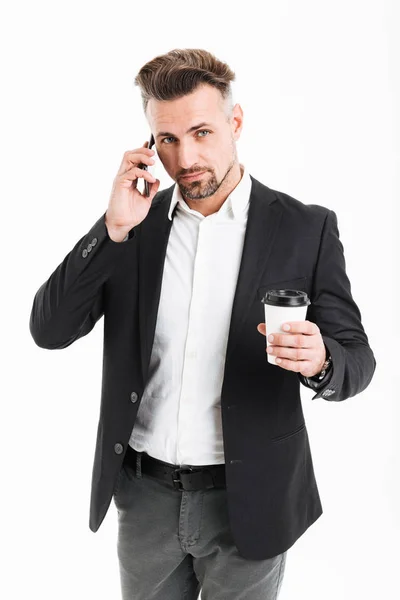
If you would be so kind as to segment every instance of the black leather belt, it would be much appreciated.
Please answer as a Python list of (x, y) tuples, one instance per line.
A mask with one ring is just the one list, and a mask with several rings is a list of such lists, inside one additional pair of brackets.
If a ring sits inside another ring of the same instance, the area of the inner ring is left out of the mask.
[[(192, 491), (204, 489), (219, 488), (226, 488), (225, 475), (225, 464), (198, 466), (191, 466), (187, 465), (180, 467), (154, 458), (143, 452), (141, 455), (141, 472), (169, 484), (171, 487), (181, 491)], [(123, 463), (131, 468), (136, 473), (137, 458), (138, 452), (129, 445), (126, 452)]]

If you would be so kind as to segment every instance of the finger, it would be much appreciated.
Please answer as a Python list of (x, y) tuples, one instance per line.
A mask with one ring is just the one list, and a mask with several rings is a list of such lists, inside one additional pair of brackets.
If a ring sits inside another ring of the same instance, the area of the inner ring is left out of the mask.
[(134, 169), (138, 175), (138, 177), (142, 177), (148, 181), (152, 183), (154, 183), (156, 182), (156, 178), (150, 173), (146, 170), (142, 169), (138, 167), (134, 167)]
[[(160, 184), (160, 180), (159, 179), (155, 179), (157, 180), (153, 183), (151, 183), (149, 197), (146, 197), (150, 200), (152, 200), (154, 196), (157, 192), (159, 188)], [(143, 191), (144, 193), (144, 190)]]
[(150, 156), (142, 153), (137, 153), (132, 152), (134, 153), (130, 153), (126, 156), (125, 163), (129, 168), (133, 165), (139, 165), (141, 162), (147, 165), (151, 165), (155, 164), (155, 160)]
[(148, 142), (146, 141), (144, 145), (139, 149), (127, 152), (142, 152), (148, 155), (152, 155), (155, 154), (155, 150), (151, 148), (148, 148)]
[(134, 166), (138, 166), (142, 163), (152, 165), (154, 164), (154, 160), (148, 155), (136, 150), (137, 151), (131, 151), (125, 152), (124, 156), (117, 174), (117, 176), (125, 174), (129, 170)]
[(297, 334), (291, 333), (283, 334), (276, 332), (268, 334), (268, 342), (274, 345), (280, 346), (284, 346), (296, 348), (316, 348), (316, 342), (314, 337), (301, 334)]
[(135, 178), (140, 178), (138, 177), (145, 179), (151, 183), (155, 183), (156, 182), (156, 178), (147, 171), (138, 167), (134, 167), (125, 173), (123, 177), (124, 177), (129, 174), (135, 176)]
[(266, 350), (268, 354), (276, 357), (288, 359), (292, 361), (302, 361), (306, 360), (312, 362), (315, 354), (314, 349), (302, 348), (294, 348), (278, 346), (272, 345), (274, 346), (268, 346)]
[(306, 320), (301, 321), (289, 321), (282, 323), (281, 328), (283, 329), (284, 325), (289, 325), (290, 329), (288, 331), (291, 333), (301, 333), (305, 335), (314, 335), (320, 333), (319, 327), (313, 322)]
[(279, 358), (280, 362), (277, 362), (277, 365), (282, 368), (286, 370), (297, 372), (307, 372), (308, 365), (310, 364), (309, 361), (304, 361), (298, 360), (300, 361), (294, 361), (289, 359)]
[(146, 180), (151, 182), (149, 183), (154, 183), (156, 182), (156, 178), (150, 173), (145, 169), (141, 169), (138, 167), (133, 167), (132, 171), (134, 171), (136, 172), (138, 177), (143, 177), (143, 179), (148, 179)]
[(143, 146), (144, 150), (146, 154), (151, 155), (155, 154), (155, 150), (148, 148), (149, 143), (150, 142), (146, 141)]
[(135, 167), (120, 176), (118, 176), (118, 180), (119, 184), (125, 187), (129, 184), (130, 185), (137, 186), (137, 182), (139, 178), (145, 179), (152, 184), (156, 181), (154, 177), (146, 171), (138, 168), (139, 167)]

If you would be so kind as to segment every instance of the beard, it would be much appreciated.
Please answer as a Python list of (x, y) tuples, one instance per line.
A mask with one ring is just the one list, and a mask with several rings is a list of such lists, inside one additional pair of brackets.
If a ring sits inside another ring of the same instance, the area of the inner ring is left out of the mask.
[(201, 200), (213, 196), (223, 184), (226, 180), (235, 164), (234, 158), (229, 165), (222, 179), (218, 182), (214, 172), (205, 171), (205, 172), (199, 180), (194, 180), (187, 183), (182, 179), (177, 182), (183, 198), (191, 200)]

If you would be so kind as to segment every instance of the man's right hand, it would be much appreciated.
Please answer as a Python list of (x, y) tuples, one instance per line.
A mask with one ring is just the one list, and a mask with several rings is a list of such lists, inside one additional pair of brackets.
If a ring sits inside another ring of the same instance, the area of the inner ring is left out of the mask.
[[(146, 141), (143, 147), (130, 151), (125, 152), (120, 168), (114, 180), (108, 207), (105, 217), (105, 223), (109, 236), (113, 241), (122, 242), (130, 230), (145, 219), (150, 209), (153, 199), (159, 188), (160, 180), (153, 178), (149, 172), (137, 166), (141, 163), (148, 165), (154, 164), (153, 155), (154, 151), (147, 148), (148, 142)], [(146, 179), (151, 185), (149, 198), (137, 191), (137, 181), (139, 177)]]

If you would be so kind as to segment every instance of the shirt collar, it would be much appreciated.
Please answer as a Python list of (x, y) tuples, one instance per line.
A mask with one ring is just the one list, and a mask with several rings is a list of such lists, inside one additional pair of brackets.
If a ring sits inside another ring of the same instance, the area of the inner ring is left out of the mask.
[[(240, 166), (243, 170), (242, 178), (237, 185), (232, 191), (220, 208), (215, 214), (219, 217), (228, 218), (238, 220), (242, 220), (244, 216), (244, 212), (247, 206), (249, 201), (252, 182), (249, 174), (245, 166), (241, 164)], [(172, 214), (175, 208), (189, 212), (193, 212), (189, 207), (182, 197), (178, 184), (175, 184), (171, 200), (168, 218), (172, 221)]]

